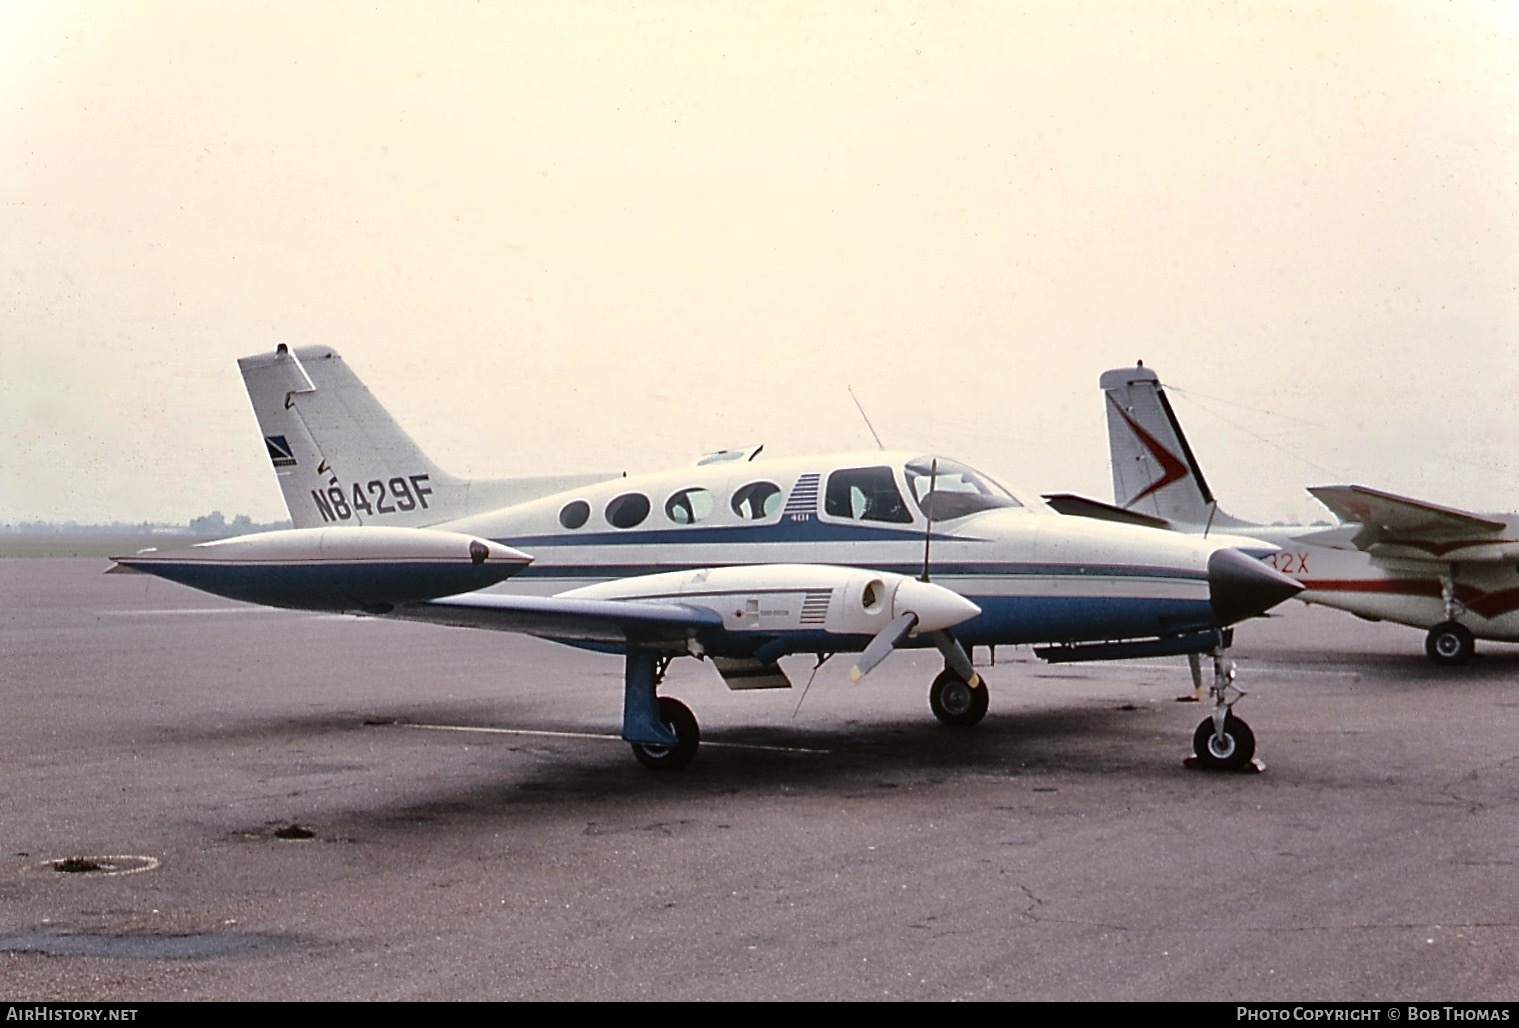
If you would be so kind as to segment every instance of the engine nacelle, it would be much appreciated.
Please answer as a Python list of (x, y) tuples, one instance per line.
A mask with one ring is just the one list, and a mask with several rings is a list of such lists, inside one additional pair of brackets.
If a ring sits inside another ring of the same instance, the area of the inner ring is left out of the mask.
[(910, 612), (919, 618), (915, 631), (936, 631), (954, 626), (980, 613), (980, 607), (947, 588), (894, 573), (831, 565), (767, 564), (671, 572), (615, 580), (560, 593), (564, 598), (674, 601), (705, 607), (721, 614), (727, 631), (750, 632), (817, 630), (840, 635), (871, 637), (900, 615)]

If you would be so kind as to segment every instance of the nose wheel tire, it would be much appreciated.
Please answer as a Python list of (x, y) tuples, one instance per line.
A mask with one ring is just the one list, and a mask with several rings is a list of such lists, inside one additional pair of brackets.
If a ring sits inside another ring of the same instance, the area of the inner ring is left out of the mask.
[(1201, 767), (1211, 770), (1231, 771), (1243, 768), (1253, 759), (1255, 752), (1255, 741), (1253, 733), (1248, 724), (1231, 713), (1226, 716), (1222, 738), (1216, 735), (1213, 717), (1205, 718), (1195, 731), (1193, 739), (1194, 753)]
[(699, 725), (691, 711), (680, 701), (670, 697), (660, 697), (658, 701), (660, 720), (676, 735), (678, 742), (673, 746), (656, 746), (638, 743), (630, 743), (634, 757), (646, 768), (659, 771), (677, 771), (686, 767), (696, 755), (700, 739)]
[(977, 724), (987, 713), (989, 701), (989, 691), (984, 681), (973, 688), (951, 670), (947, 669), (936, 677), (931, 686), (929, 694), (930, 707), (937, 719), (945, 725), (956, 727), (968, 727)]
[(1463, 664), (1470, 659), (1474, 651), (1474, 637), (1467, 628), (1457, 622), (1447, 622), (1431, 628), (1426, 639), (1426, 653), (1430, 660), (1437, 664), (1450, 666)]

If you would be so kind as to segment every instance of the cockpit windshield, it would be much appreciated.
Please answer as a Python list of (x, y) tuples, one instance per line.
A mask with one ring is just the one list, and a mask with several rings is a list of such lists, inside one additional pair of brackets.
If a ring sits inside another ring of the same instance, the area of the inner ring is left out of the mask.
[(947, 521), (996, 508), (1014, 508), (1023, 506), (1011, 493), (987, 477), (960, 463), (942, 458), (924, 457), (909, 462), (904, 469), (910, 493), (925, 516), (936, 522)]

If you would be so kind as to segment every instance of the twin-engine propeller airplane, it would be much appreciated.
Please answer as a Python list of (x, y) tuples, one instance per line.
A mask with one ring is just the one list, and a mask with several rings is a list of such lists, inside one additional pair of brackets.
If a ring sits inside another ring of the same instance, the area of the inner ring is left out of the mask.
[(778, 659), (793, 654), (859, 653), (850, 676), (858, 682), (897, 647), (937, 647), (946, 665), (930, 687), (930, 709), (946, 725), (973, 726), (988, 710), (988, 691), (965, 647), (1028, 644), (1051, 662), (1206, 653), (1215, 655), (1214, 715), (1200, 724), (1193, 743), (1203, 766), (1234, 769), (1253, 757), (1254, 736), (1230, 710), (1239, 696), (1223, 654), (1236, 622), (1257, 615), (1298, 591), (1298, 584), (1235, 547), (1266, 549), (1252, 539), (1190, 537), (1060, 516), (963, 465), (946, 459), (887, 452), (760, 461), (756, 451), (723, 452), (676, 470), (646, 475), (463, 481), (438, 469), (329, 348), (277, 349), (238, 362), (295, 528), (116, 559), (119, 568), (147, 572), (230, 598), (297, 609), (336, 610), (440, 624), (520, 632), (625, 657), (622, 735), (646, 766), (671, 770), (688, 764), (699, 744), (699, 725), (685, 705), (656, 691), (676, 656), (709, 657), (731, 689), (790, 686)]
[(1298, 599), (1344, 610), (1370, 621), (1386, 620), (1426, 630), (1426, 654), (1436, 664), (1457, 665), (1471, 658), (1476, 638), (1519, 642), (1519, 514), (1476, 514), (1356, 485), (1317, 486), (1308, 490), (1343, 522), (1339, 526), (1269, 526), (1247, 523), (1220, 512), (1155, 371), (1142, 366), (1106, 371), (1099, 380), (1105, 395), (1115, 502), (1118, 507), (1179, 531), (1200, 532), (1215, 528), (1245, 532), (1274, 546), (1265, 561), (1304, 585)]

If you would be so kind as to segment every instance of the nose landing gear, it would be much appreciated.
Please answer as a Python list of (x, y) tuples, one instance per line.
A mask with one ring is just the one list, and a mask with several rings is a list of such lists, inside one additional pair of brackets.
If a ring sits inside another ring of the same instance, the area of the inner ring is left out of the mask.
[(1197, 767), (1208, 770), (1237, 771), (1252, 765), (1255, 752), (1255, 738), (1247, 722), (1232, 713), (1232, 705), (1246, 694), (1235, 685), (1236, 669), (1234, 662), (1225, 658), (1225, 651), (1220, 648), (1213, 651), (1214, 673), (1210, 692), (1214, 701), (1214, 713), (1199, 724), (1193, 736), (1193, 748)]

